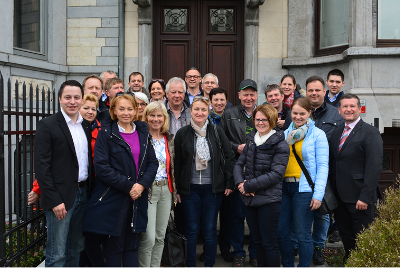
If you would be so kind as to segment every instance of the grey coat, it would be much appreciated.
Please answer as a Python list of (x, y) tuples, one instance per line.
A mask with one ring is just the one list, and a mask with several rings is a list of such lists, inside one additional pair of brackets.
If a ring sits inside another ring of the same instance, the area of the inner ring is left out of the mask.
[(264, 144), (257, 146), (254, 142), (255, 130), (247, 135), (246, 145), (242, 153), (236, 163), (233, 170), (235, 185), (246, 180), (244, 187), (246, 193), (255, 193), (255, 196), (247, 196), (240, 194), (242, 200), (246, 206), (258, 207), (267, 204), (275, 202), (281, 202), (282, 198), (282, 184), (289, 158), (290, 151), (283, 131), (278, 131), (269, 138)]

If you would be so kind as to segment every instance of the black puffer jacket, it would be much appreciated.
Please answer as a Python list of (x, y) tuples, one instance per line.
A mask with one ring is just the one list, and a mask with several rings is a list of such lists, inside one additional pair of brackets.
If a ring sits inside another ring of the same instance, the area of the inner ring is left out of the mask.
[(255, 131), (253, 131), (247, 135), (246, 145), (241, 154), (234, 167), (234, 177), (235, 185), (246, 180), (244, 187), (246, 193), (255, 193), (255, 196), (247, 196), (240, 194), (242, 200), (246, 206), (256, 207), (275, 202), (281, 202), (282, 198), (282, 184), (289, 158), (290, 151), (283, 131), (277, 131), (263, 144), (257, 147), (254, 141)]

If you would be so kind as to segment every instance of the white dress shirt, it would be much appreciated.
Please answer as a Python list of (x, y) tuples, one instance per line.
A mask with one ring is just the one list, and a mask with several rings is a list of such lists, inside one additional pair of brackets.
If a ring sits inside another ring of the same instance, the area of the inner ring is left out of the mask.
[(79, 116), (76, 124), (61, 108), (61, 111), (65, 119), (70, 132), (72, 137), (79, 166), (79, 173), (78, 182), (87, 180), (88, 176), (89, 161), (88, 156), (88, 143), (87, 138), (82, 125), (83, 119), (79, 112), (78, 114)]

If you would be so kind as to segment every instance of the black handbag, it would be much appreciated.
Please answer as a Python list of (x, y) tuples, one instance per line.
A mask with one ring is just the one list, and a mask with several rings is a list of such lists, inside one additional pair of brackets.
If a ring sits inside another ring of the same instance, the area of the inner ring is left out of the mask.
[[(320, 215), (324, 215), (330, 213), (332, 213), (334, 209), (335, 209), (339, 206), (338, 205), (337, 201), (330, 184), (329, 180), (328, 178), (327, 183), (325, 189), (325, 193), (320, 207), (319, 210)], [(295, 157), (309, 184), (314, 193), (314, 189), (315, 185), (311, 179), (311, 178), (308, 172), (300, 158), (297, 154), (294, 144), (292, 144), (292, 150)]]
[[(171, 224), (169, 221), (168, 223), (165, 236), (163, 253), (162, 256), (161, 261), (164, 267), (186, 266), (186, 262), (187, 242), (186, 238), (176, 230), (176, 227), (172, 216), (170, 213), (170, 218)], [(172, 225), (172, 229), (171, 226), (169, 226)]]

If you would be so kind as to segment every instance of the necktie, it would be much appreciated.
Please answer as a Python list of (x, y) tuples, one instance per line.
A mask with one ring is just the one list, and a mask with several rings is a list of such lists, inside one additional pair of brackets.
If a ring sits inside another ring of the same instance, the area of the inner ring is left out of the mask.
[(345, 141), (350, 133), (350, 129), (351, 130), (349, 126), (345, 126), (343, 133), (340, 140), (338, 152), (339, 150), (339, 153)]

